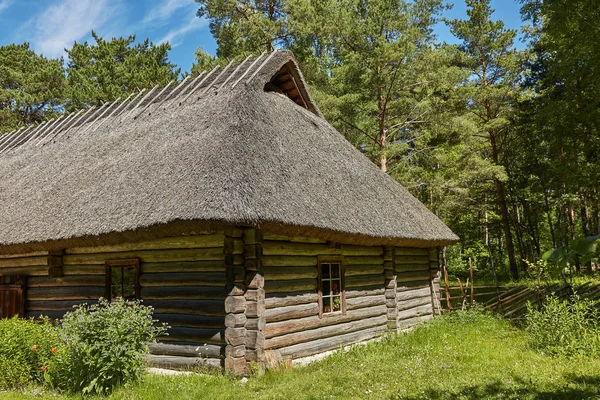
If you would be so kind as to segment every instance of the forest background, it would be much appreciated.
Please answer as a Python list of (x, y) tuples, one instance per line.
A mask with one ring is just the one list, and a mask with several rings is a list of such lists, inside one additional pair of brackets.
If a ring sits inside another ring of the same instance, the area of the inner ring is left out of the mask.
[[(600, 4), (594, 0), (520, 0), (526, 49), (517, 50), (515, 42), (518, 32), (493, 19), (489, 0), (466, 0), (466, 19), (444, 19), (448, 7), (443, 0), (198, 0), (197, 17), (207, 18), (218, 47), (215, 57), (199, 49), (190, 73), (194, 75), (237, 58), (278, 48), (292, 49), (311, 88), (312, 94), (325, 117), (356, 147), (438, 215), (462, 240), (447, 250), (448, 268), (457, 275), (467, 270), (470, 257), (479, 277), (505, 280), (528, 276), (528, 262), (537, 262), (547, 249), (572, 246), (577, 237), (598, 234), (600, 225), (600, 195), (597, 185), (600, 175), (600, 28)], [(32, 50), (28, 43), (0, 46), (0, 134), (74, 111), (100, 104), (186, 76), (169, 59), (170, 44), (136, 40), (135, 36), (105, 40), (93, 32), (93, 42), (75, 43), (61, 59), (46, 58)], [(441, 20), (460, 44), (452, 45), (440, 42), (433, 29)], [(576, 262), (576, 270), (589, 268)]]

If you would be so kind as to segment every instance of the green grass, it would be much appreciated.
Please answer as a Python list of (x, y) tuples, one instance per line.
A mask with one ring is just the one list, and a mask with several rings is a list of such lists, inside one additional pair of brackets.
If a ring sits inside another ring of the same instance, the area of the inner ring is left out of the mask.
[[(138, 384), (118, 389), (109, 399), (266, 399), (477, 399), (485, 398), (500, 399), (567, 399), (600, 398), (600, 360), (585, 358), (552, 357), (541, 355), (529, 347), (525, 333), (494, 317), (472, 312), (455, 312), (435, 320), (407, 334), (392, 336), (382, 341), (356, 347), (349, 351), (337, 353), (321, 362), (288, 371), (274, 372), (251, 378), (244, 384), (236, 380), (221, 376), (182, 376), (168, 377), (147, 375)], [(38, 392), (31, 389), (21, 392), (0, 393), (0, 399), (67, 398), (48, 391)]]

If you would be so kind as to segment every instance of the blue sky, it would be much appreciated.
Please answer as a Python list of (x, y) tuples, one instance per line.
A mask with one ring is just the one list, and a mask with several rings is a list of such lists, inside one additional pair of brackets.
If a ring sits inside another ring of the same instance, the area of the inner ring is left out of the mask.
[[(74, 41), (81, 42), (91, 39), (90, 33), (92, 29), (106, 39), (135, 34), (140, 41), (147, 37), (155, 43), (170, 42), (173, 48), (170, 54), (170, 60), (185, 71), (189, 70), (193, 62), (196, 48), (202, 47), (211, 54), (215, 53), (216, 45), (209, 31), (208, 22), (195, 16), (197, 5), (193, 0), (0, 0), (0, 45), (29, 42), (34, 50), (48, 57), (59, 57), (64, 55), (64, 47), (70, 48)], [(508, 28), (518, 29), (521, 24), (517, 0), (493, 0), (492, 5), (496, 11), (494, 18), (503, 20)], [(448, 1), (454, 4), (454, 8), (445, 15), (449, 18), (466, 18), (464, 0)], [(441, 24), (435, 29), (441, 41), (456, 42), (446, 27)]]

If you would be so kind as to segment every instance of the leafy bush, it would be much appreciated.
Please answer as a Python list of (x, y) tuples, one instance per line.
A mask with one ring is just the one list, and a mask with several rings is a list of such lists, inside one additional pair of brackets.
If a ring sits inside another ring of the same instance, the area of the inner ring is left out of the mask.
[(50, 359), (54, 354), (60, 341), (57, 329), (51, 325), (47, 319), (36, 321), (32, 319), (22, 319), (14, 318), (0, 320), (0, 388), (13, 388), (23, 386), (32, 381), (41, 382)]
[(117, 386), (137, 379), (141, 369), (143, 355), (148, 351), (148, 343), (167, 331), (165, 325), (157, 325), (152, 316), (152, 308), (144, 306), (138, 301), (131, 302), (120, 299), (111, 303), (101, 298), (98, 304), (79, 306), (72, 312), (66, 314), (61, 322), (61, 334), (64, 344), (50, 362), (46, 375), (46, 380), (53, 387), (70, 392), (81, 392), (85, 394), (106, 394)]
[(541, 309), (536, 309), (529, 305), (525, 328), (531, 344), (543, 353), (562, 355), (581, 355), (596, 356), (600, 355), (600, 313), (591, 300), (579, 298), (575, 296), (567, 301), (551, 296), (545, 300)]

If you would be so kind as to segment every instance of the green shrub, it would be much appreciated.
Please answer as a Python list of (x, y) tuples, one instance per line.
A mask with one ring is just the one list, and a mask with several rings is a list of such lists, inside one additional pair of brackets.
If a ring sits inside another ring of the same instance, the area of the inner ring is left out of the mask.
[(563, 355), (596, 356), (600, 355), (600, 313), (591, 300), (579, 298), (575, 296), (567, 301), (558, 299), (552, 296), (547, 298), (540, 309), (536, 309), (529, 305), (525, 329), (532, 345), (543, 353)]
[(56, 328), (51, 325), (47, 318), (37, 322), (32, 319), (21, 319), (14, 317), (13, 319), (0, 319), (0, 388), (13, 388), (23, 386), (30, 382), (41, 382), (50, 359), (57, 350), (60, 339)]
[(61, 347), (49, 364), (46, 375), (46, 380), (52, 387), (70, 392), (81, 392), (85, 394), (106, 394), (117, 386), (137, 379), (141, 369), (143, 355), (148, 351), (148, 343), (166, 331), (166, 325), (157, 325), (152, 316), (152, 308), (144, 306), (138, 301), (131, 302), (120, 299), (111, 303), (101, 298), (98, 304), (79, 306), (72, 312), (66, 314), (61, 322), (61, 335), (65, 345)]

